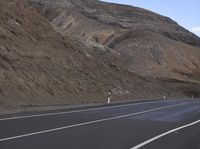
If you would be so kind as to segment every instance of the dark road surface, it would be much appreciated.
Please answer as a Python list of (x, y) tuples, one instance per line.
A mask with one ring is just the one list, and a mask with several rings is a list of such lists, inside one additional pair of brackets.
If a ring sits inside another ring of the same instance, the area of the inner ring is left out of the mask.
[(61, 110), (51, 111), (44, 113), (35, 113), (24, 115), (15, 115), (15, 117), (0, 117), (0, 149), (139, 149), (137, 148), (146, 149), (200, 149), (200, 101), (178, 100), (164, 100), (162, 101), (156, 101), (115, 105), (77, 109), (73, 109), (73, 111)]

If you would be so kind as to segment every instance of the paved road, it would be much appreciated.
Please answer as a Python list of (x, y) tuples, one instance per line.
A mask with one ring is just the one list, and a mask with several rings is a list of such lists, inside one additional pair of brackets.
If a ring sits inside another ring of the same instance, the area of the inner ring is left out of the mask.
[(50, 111), (47, 113), (36, 113), (16, 115), (13, 117), (0, 117), (0, 149), (139, 149), (137, 148), (146, 149), (200, 149), (200, 101), (178, 100), (163, 101), (156, 101), (115, 105), (96, 107), (77, 109), (73, 109), (73, 111), (62, 110), (54, 111)]

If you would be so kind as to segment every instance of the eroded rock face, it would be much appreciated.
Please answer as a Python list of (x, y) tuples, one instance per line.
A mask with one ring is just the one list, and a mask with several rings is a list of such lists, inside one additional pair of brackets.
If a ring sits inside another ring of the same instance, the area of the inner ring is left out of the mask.
[[(83, 32), (91, 38), (94, 38), (92, 33), (100, 31), (109, 29), (109, 30), (113, 29), (117, 33), (119, 33), (115, 30), (131, 30), (139, 29), (148, 30), (152, 32), (157, 33), (169, 38), (196, 46), (200, 47), (200, 38), (180, 26), (174, 21), (167, 17), (161, 16), (155, 13), (139, 8), (125, 5), (111, 4), (94, 0), (61, 0), (63, 1), (57, 0), (28, 0), (32, 5), (38, 9), (41, 13), (52, 21), (52, 23), (62, 31), (65, 31), (73, 33), (75, 29), (82, 28), (82, 33), (77, 31), (76, 35), (82, 35)], [(88, 27), (93, 30), (89, 32), (87, 31)], [(85, 26), (82, 24), (87, 24)], [(98, 30), (99, 26), (101, 28)]]
[[(136, 80), (132, 82), (144, 82), (135, 75), (131, 74), (124, 69), (118, 61), (117, 54), (109, 49), (102, 46), (87, 42), (87, 44), (77, 39), (69, 37), (63, 37), (58, 34), (45, 18), (41, 16), (25, 2), (22, 0), (0, 0), (0, 106), (21, 105), (34, 105), (70, 103), (92, 102), (104, 100), (108, 89), (120, 87), (120, 93), (115, 95), (119, 97), (131, 96), (132, 95), (127, 95), (126, 90), (133, 91), (133, 84), (126, 85), (126, 81), (131, 80)], [(106, 51), (107, 55), (103, 55)], [(120, 94), (124, 91), (124, 94)]]
[[(161, 96), (164, 90), (171, 96), (190, 96), (191, 92), (195, 92), (198, 96), (199, 88), (199, 48), (188, 45), (181, 42), (174, 41), (159, 33), (142, 29), (140, 30), (121, 26), (130, 26), (122, 21), (122, 25), (116, 24), (116, 19), (113, 13), (118, 13), (117, 9), (111, 12), (103, 12), (103, 6), (107, 9), (112, 10), (110, 5), (96, 1), (68, 1), (64, 0), (60, 1), (38, 1), (40, 0), (28, 1), (52, 22), (53, 26), (24, 0), (0, 0), (0, 106), (39, 105), (60, 104), (65, 103), (69, 104), (74, 103), (105, 101), (108, 90), (112, 90), (114, 100), (120, 99), (157, 98)], [(115, 4), (114, 7), (122, 7)], [(94, 18), (93, 14), (97, 15)]]
[[(130, 6), (107, 3), (95, 0), (65, 0), (61, 1), (57, 0), (28, 0), (30, 4), (38, 10), (41, 14), (49, 19), (51, 23), (57, 31), (65, 35), (70, 35), (87, 40), (99, 43), (112, 49), (120, 53), (124, 66), (128, 67), (129, 71), (145, 76), (162, 78), (169, 77), (182, 79), (184, 80), (186, 76), (184, 76), (179, 73), (175, 73), (175, 70), (188, 73), (192, 75), (193, 71), (198, 71), (200, 64), (200, 38), (185, 29), (169, 18), (157, 14), (150, 11), (139, 8)], [(193, 77), (192, 79), (197, 80), (199, 79)]]

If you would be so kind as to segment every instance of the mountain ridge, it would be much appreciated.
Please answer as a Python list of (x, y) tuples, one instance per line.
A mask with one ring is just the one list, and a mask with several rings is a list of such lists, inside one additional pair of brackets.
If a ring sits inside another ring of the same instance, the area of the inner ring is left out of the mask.
[[(174, 70), (178, 70), (180, 72), (189, 72), (188, 68), (191, 67), (194, 71), (198, 71), (200, 63), (198, 59), (200, 58), (199, 52), (200, 38), (177, 24), (176, 22), (167, 17), (165, 17), (150, 11), (136, 7), (124, 5), (108, 3), (95, 0), (86, 1), (88, 0), (63, 0), (62, 2), (49, 0), (28, 0), (30, 4), (34, 7), (44, 16), (48, 18), (57, 31), (65, 35), (70, 35), (101, 44), (110, 48), (120, 53), (123, 58), (121, 58), (124, 62), (124, 66), (128, 67), (131, 72), (138, 73), (142, 75), (148, 74), (151, 70), (153, 72), (149, 75), (159, 74), (155, 77), (164, 77), (171, 75), (174, 79), (177, 74)], [(164, 74), (159, 72), (168, 70), (166, 69), (171, 69)], [(186, 57), (184, 53), (188, 53)], [(152, 70), (152, 68), (159, 70)]]
[[(146, 27), (145, 24), (141, 25), (148, 28), (149, 30), (149, 24), (152, 23), (157, 23), (157, 28), (159, 24), (159, 23), (172, 25), (168, 27), (173, 27), (173, 31), (178, 31), (186, 33), (191, 38), (190, 41), (185, 41), (187, 43), (193, 42), (191, 41), (192, 39), (194, 43), (190, 44), (200, 46), (200, 40), (198, 37), (187, 30), (180, 26), (174, 21), (167, 17), (161, 16), (157, 14), (147, 10), (136, 7), (117, 4), (113, 4), (94, 0), (88, 1), (81, 0), (83, 1), (76, 0), (74, 1), (68, 0), (62, 1), (61, 5), (60, 3), (56, 1), (36, 0), (30, 0), (28, 1), (34, 5), (35, 3), (36, 9), (40, 5), (43, 7), (39, 10), (43, 13), (45, 13), (45, 8), (47, 8), (52, 11), (56, 10), (52, 8), (57, 6), (60, 10), (64, 11), (65, 10), (61, 8), (67, 7), (65, 8), (72, 9), (78, 9), (78, 10), (82, 15), (96, 20), (104, 23), (105, 24), (113, 24), (118, 25), (125, 28), (129, 28), (129, 26), (135, 25), (137, 29), (140, 24), (136, 25), (138, 21), (151, 21), (149, 22)], [(166, 30), (164, 30), (165, 28), (160, 31), (166, 36), (169, 36), (175, 40), (177, 40), (177, 38), (173, 37), (172, 35), (168, 35)], [(124, 17), (128, 20), (127, 21), (122, 18), (120, 17)], [(180, 35), (183, 39), (179, 39), (184, 41), (184, 39), (185, 38)], [(118, 15), (117, 17), (115, 16), (113, 18), (113, 15)], [(131, 21), (134, 23), (133, 25), (130, 23)], [(59, 26), (63, 23), (59, 22)], [(135, 19), (136, 23), (133, 22)], [(66, 3), (69, 5), (64, 5)], [(53, 22), (53, 24), (55, 23), (57, 22)], [(156, 31), (155, 27), (154, 31)], [(43, 6), (46, 5), (47, 7)], [(48, 7), (49, 4), (49, 9)]]

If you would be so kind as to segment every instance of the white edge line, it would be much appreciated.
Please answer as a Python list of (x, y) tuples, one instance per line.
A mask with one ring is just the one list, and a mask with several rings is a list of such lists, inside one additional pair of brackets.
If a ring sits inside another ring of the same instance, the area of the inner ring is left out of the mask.
[(126, 104), (113, 106), (103, 107), (95, 108), (87, 109), (77, 110), (71, 111), (61, 112), (51, 113), (41, 114), (37, 114), (22, 116), (18, 116), (5, 118), (1, 118), (0, 121), (14, 120), (19, 119), (32, 118), (36, 117), (51, 116), (56, 115), (69, 114), (83, 112), (91, 111), (100, 110), (108, 109), (113, 108), (124, 107), (132, 105), (138, 105), (148, 103), (153, 103), (151, 102), (139, 102), (141, 103), (136, 103)]
[(162, 134), (152, 138), (136, 146), (131, 148), (132, 149), (138, 149), (150, 143), (163, 137), (177, 131), (183, 129), (194, 125), (198, 123), (200, 123), (200, 120), (193, 122), (189, 124), (179, 127), (175, 129), (170, 130)]
[(131, 113), (131, 114), (124, 115), (108, 118), (96, 120), (83, 123), (76, 124), (62, 127), (51, 129), (46, 130), (42, 131), (35, 132), (27, 134), (21, 135), (5, 138), (0, 139), (0, 142), (8, 141), (21, 138), (32, 136), (40, 134), (48, 133), (52, 132), (66, 129), (80, 126), (91, 124), (107, 121), (118, 119), (119, 119), (123, 118), (137, 115), (142, 114), (148, 113), (151, 112), (165, 109), (179, 106), (187, 104), (190, 104), (187, 102), (185, 103), (184, 103), (168, 106), (157, 108), (149, 110), (139, 112), (135, 113)]

